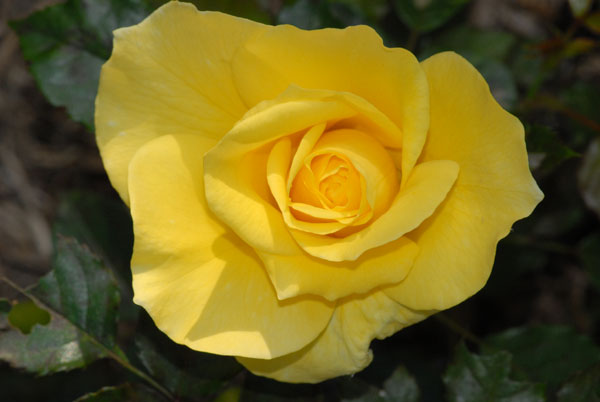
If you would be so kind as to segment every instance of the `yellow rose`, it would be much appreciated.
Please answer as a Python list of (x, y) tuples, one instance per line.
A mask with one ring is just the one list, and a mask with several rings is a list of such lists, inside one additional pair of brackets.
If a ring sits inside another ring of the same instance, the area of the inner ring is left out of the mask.
[(189, 3), (169, 2), (137, 26), (116, 30), (113, 54), (102, 70), (96, 106), (97, 141), (111, 182), (132, 211), (135, 237), (132, 265), (135, 302), (144, 307), (160, 329), (177, 342), (199, 351), (234, 356), (253, 373), (289, 382), (315, 382), (364, 369), (373, 358), (368, 346), (373, 338), (383, 338), (434, 313), (456, 305), (482, 288), (490, 273), (498, 240), (506, 236), (515, 220), (528, 216), (543, 196), (529, 172), (522, 124), (497, 104), (480, 74), (464, 59), (453, 53), (440, 53), (420, 63), (405, 49), (384, 47), (379, 36), (369, 26), (304, 31), (291, 26), (268, 26), (219, 13), (198, 11)]

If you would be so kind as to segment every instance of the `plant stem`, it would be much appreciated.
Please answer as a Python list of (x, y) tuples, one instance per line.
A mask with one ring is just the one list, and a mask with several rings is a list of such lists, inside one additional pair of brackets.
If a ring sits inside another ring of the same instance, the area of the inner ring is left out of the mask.
[(409, 36), (406, 47), (410, 52), (414, 53), (418, 40), (419, 36), (419, 32), (415, 29), (411, 29), (409, 35)]
[(174, 401), (175, 397), (165, 388), (148, 375), (130, 363), (117, 353), (106, 346), (96, 339), (93, 335), (76, 325), (71, 321), (23, 288), (18, 285), (3, 275), (0, 275), (0, 280), (31, 300), (39, 306), (55, 315), (64, 319), (69, 322), (79, 331), (86, 336), (101, 349), (106, 353), (106, 355), (115, 361), (123, 367), (132, 373), (145, 381), (161, 393), (170, 400)]
[(485, 346), (484, 342), (478, 337), (442, 312), (437, 313), (433, 316), (439, 321), (450, 329), (458, 334), (462, 337), (476, 344), (480, 347)]
[(577, 254), (577, 250), (567, 245), (558, 242), (533, 239), (533, 238), (519, 234), (515, 234), (513, 233), (503, 241), (510, 243), (520, 246), (526, 246), (538, 249), (539, 250), (551, 253), (558, 254), (576, 256)]

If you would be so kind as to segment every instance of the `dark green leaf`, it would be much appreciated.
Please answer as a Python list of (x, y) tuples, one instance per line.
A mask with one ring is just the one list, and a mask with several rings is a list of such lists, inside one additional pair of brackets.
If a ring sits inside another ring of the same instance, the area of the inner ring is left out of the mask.
[(224, 359), (229, 360), (232, 358), (209, 355), (197, 352), (188, 351), (185, 361), (185, 366), (178, 366), (175, 362), (171, 361), (175, 356), (169, 356), (165, 354), (165, 350), (157, 347), (144, 337), (140, 336), (135, 339), (137, 355), (148, 372), (155, 378), (160, 379), (164, 386), (176, 395), (189, 398), (213, 394), (223, 387), (223, 383), (213, 377), (219, 374), (216, 359)]
[(109, 348), (113, 348), (115, 344), (115, 339), (117, 316), (120, 295), (114, 278), (109, 270), (86, 248), (81, 246), (73, 239), (58, 237), (56, 245), (56, 250), (53, 263), (54, 269), (39, 281), (38, 285), (32, 290), (33, 294), (76, 326), (92, 335)]
[(515, 366), (524, 372), (530, 379), (547, 383), (550, 388), (555, 388), (576, 371), (587, 368), (600, 360), (600, 349), (587, 337), (576, 333), (572, 328), (556, 326), (541, 326), (530, 328), (514, 328), (493, 336), (487, 339), (487, 344), (496, 349), (503, 349), (513, 354)]
[(112, 32), (115, 28), (136, 24), (150, 12), (145, 0), (113, 0), (105, 1), (83, 0), (69, 0), (65, 3), (53, 6), (37, 12), (23, 20), (13, 22), (12, 26), (18, 34), (25, 59), (30, 62), (32, 72), (42, 92), (53, 105), (66, 107), (73, 120), (81, 122), (89, 129), (93, 130), (93, 119), (94, 101), (97, 91), (100, 68), (111, 52)]
[(563, 162), (580, 155), (564, 144), (558, 137), (554, 131), (547, 127), (539, 125), (530, 125), (526, 127), (526, 140), (528, 152), (531, 154), (531, 160), (532, 168), (541, 170), (543, 172), (547, 173), (555, 169)]
[(7, 316), (10, 311), (12, 307), (11, 303), (6, 299), (2, 298), (0, 298), (0, 331), (2, 331), (8, 328), (9, 326), (7, 318)]
[[(89, 246), (92, 251), (99, 256), (118, 273), (124, 272), (129, 273), (130, 261), (133, 242), (133, 235), (130, 214), (128, 208), (120, 201), (90, 193), (72, 192), (63, 196), (59, 205), (53, 227), (54, 233), (67, 237), (72, 237)], [(130, 282), (130, 276), (126, 280)]]
[(539, 402), (545, 400), (543, 386), (526, 382), (518, 382), (510, 379), (509, 375), (511, 371), (511, 354), (504, 351), (492, 354), (479, 356), (468, 351), (465, 345), (461, 343), (457, 349), (454, 362), (445, 373), (443, 379), (447, 387), (447, 393), (450, 401), (475, 402), (499, 401), (504, 402)]
[[(472, 64), (476, 65), (489, 60), (501, 61), (505, 60), (517, 41), (514, 35), (507, 32), (499, 31), (485, 31), (466, 26), (461, 26), (449, 30), (445, 30), (433, 38), (423, 40), (422, 49), (419, 54), (419, 59), (423, 60), (437, 53), (445, 51), (454, 51), (460, 54), (469, 60)], [(490, 43), (495, 44), (490, 47)]]
[(580, 191), (587, 206), (599, 216), (600, 216), (600, 140), (596, 139), (590, 143), (583, 159), (583, 162), (578, 174), (578, 180)]
[(499, 104), (506, 109), (512, 109), (516, 104), (518, 97), (516, 84), (510, 70), (503, 64), (492, 60), (491, 60), (478, 63), (476, 66), (487, 82), (490, 88), (491, 93)]
[(0, 298), (0, 314), (5, 314), (9, 313), (12, 307), (11, 303), (6, 299), (2, 298)]
[(555, 109), (562, 111), (565, 116), (569, 117), (567, 129), (569, 133), (569, 146), (576, 148), (586, 146), (590, 140), (596, 138), (600, 132), (600, 116), (598, 113), (598, 99), (600, 99), (600, 86), (594, 84), (594, 82), (587, 82), (582, 80), (578, 80), (561, 93)]
[[(448, 31), (444, 31), (437, 37), (423, 40), (419, 59), (423, 60), (437, 53), (445, 51), (454, 51), (464, 57), (476, 67), (485, 78), (495, 99), (505, 108), (511, 109), (517, 101), (517, 89), (513, 73), (504, 63), (516, 43), (516, 38), (507, 32), (495, 31), (483, 31), (465, 26), (460, 26)], [(491, 42), (495, 46), (490, 46)]]
[(16, 331), (7, 331), (0, 334), (0, 360), (4, 360), (15, 366), (43, 375), (85, 366), (95, 360), (106, 356), (109, 351), (120, 353), (115, 341), (119, 292), (113, 277), (97, 258), (92, 255), (87, 248), (81, 246), (75, 240), (58, 237), (52, 271), (40, 280), (38, 284), (31, 290), (30, 295), (38, 299), (51, 314), (50, 324), (43, 326), (35, 324), (28, 336)]
[(13, 366), (40, 375), (45, 375), (57, 372), (83, 367), (100, 358), (106, 357), (105, 350), (99, 346), (72, 324), (60, 316), (52, 315), (50, 323), (44, 326), (34, 325), (30, 334), (25, 335), (16, 330), (0, 333), (0, 360), (6, 361)]
[(544, 81), (552, 72), (545, 65), (543, 56), (537, 47), (533, 44), (522, 44), (516, 48), (511, 53), (510, 67), (517, 82), (525, 88), (528, 88), (528, 96), (533, 97)]
[(394, 4), (397, 15), (408, 27), (419, 32), (428, 32), (441, 26), (461, 10), (464, 5), (470, 0), (394, 0)]
[(383, 402), (385, 401), (380, 394), (380, 389), (358, 377), (343, 377), (335, 381), (336, 382), (342, 402)]
[(586, 370), (578, 373), (568, 380), (560, 389), (557, 394), (557, 402), (600, 402), (600, 365), (596, 365)]
[(237, 402), (240, 400), (242, 389), (241, 387), (231, 387), (226, 390), (219, 395), (214, 401), (215, 402)]
[(79, 398), (75, 402), (163, 402), (167, 400), (156, 392), (140, 384), (136, 383), (132, 384), (127, 383), (117, 386), (110, 386), (104, 387), (95, 392), (87, 394)]
[(584, 238), (580, 244), (578, 249), (582, 264), (592, 284), (599, 293), (600, 291), (600, 233), (597, 232)]
[(130, 213), (126, 206), (120, 201), (90, 193), (72, 192), (63, 196), (59, 205), (53, 227), (54, 236), (60, 235), (74, 238), (90, 247), (92, 251), (102, 259), (115, 275), (122, 295), (119, 312), (122, 320), (130, 322), (136, 322), (140, 308), (132, 303), (133, 293), (131, 286), (131, 276), (130, 263), (133, 241), (133, 234)]
[(403, 367), (398, 367), (393, 373), (384, 383), (384, 393), (380, 394), (383, 396), (384, 401), (395, 402), (416, 402), (419, 400), (420, 392), (415, 378), (409, 373), (407, 369)]
[(337, 380), (337, 385), (339, 389), (343, 402), (370, 402), (374, 401), (381, 402), (415, 402), (419, 400), (420, 393), (415, 378), (402, 366), (396, 369), (384, 382), (381, 388), (371, 384), (363, 380), (359, 377), (347, 377)]
[(305, 384), (286, 384), (265, 378), (254, 376), (248, 373), (243, 384), (242, 394), (240, 400), (242, 402), (325, 402), (322, 388), (318, 386)]
[(562, 50), (560, 54), (560, 58), (565, 59), (572, 58), (589, 52), (594, 49), (597, 45), (596, 41), (592, 39), (586, 38), (575, 38), (567, 43)]
[(374, 22), (379, 20), (385, 15), (389, 8), (389, 6), (386, 0), (337, 0), (336, 3), (343, 3), (358, 10), (367, 17), (370, 21)]
[(600, 33), (600, 12), (596, 12), (591, 14), (585, 19), (585, 24), (588, 28), (596, 33)]
[(45, 325), (50, 322), (50, 314), (36, 305), (30, 300), (25, 300), (14, 305), (7, 317), (10, 324), (21, 331), (22, 333), (27, 334), (31, 332), (32, 327), (36, 324)]
[(357, 9), (349, 4), (338, 2), (330, 2), (323, 0), (300, 0), (290, 6), (287, 6), (282, 9), (278, 17), (278, 23), (283, 24), (291, 24), (304, 29), (315, 29), (327, 27), (341, 28), (352, 25), (364, 23), (364, 19), (360, 15)]

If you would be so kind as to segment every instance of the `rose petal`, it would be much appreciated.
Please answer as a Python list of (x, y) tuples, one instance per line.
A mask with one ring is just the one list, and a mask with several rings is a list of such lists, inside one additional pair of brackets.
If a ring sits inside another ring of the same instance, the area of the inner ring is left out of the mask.
[(377, 287), (398, 283), (406, 277), (419, 250), (415, 243), (405, 237), (401, 238), (366, 252), (356, 261), (333, 262), (313, 257), (297, 246), (297, 250), (294, 254), (286, 255), (272, 254), (258, 251), (280, 299), (294, 298), (300, 295), (317, 295), (326, 299), (332, 301), (355, 294), (364, 294)]
[(272, 147), (267, 164), (267, 181), (272, 194), (277, 203), (285, 223), (290, 227), (321, 234), (328, 234), (339, 230), (347, 225), (337, 222), (321, 222), (317, 223), (298, 220), (291, 212), (289, 206), (289, 196), (286, 189), (286, 179), (291, 161), (291, 141), (287, 138), (283, 138)]
[(134, 300), (148, 311), (158, 327), (175, 341), (196, 350), (213, 353), (260, 358), (272, 358), (296, 351), (316, 338), (329, 321), (333, 307), (321, 301), (307, 298), (298, 298), (291, 302), (279, 301), (260, 261), (249, 247), (223, 225), (212, 217), (206, 206), (202, 178), (202, 153), (213, 142), (200, 136), (179, 135), (160, 137), (145, 144), (136, 154), (131, 162), (129, 187), (135, 236), (135, 243), (132, 261)]
[(327, 328), (315, 341), (297, 352), (271, 360), (238, 358), (238, 361), (255, 374), (266, 376), (282, 381), (296, 383), (300, 382), (315, 383), (331, 378), (356, 372), (366, 367), (372, 361), (372, 352), (368, 349), (372, 338), (382, 339), (407, 326), (422, 320), (432, 313), (413, 311), (402, 306), (388, 297), (383, 292), (379, 291), (362, 298), (353, 298), (337, 307)]
[(266, 99), (273, 99), (292, 84), (305, 88), (326, 89), (352, 93), (368, 101), (396, 124), (403, 133), (403, 147), (402, 171), (408, 174), (416, 161), (426, 138), (429, 121), (429, 96), (426, 78), (415, 56), (405, 49), (385, 47), (377, 33), (367, 26), (353, 26), (342, 30), (332, 29), (305, 31), (289, 25), (281, 25), (262, 32), (249, 40), (236, 56), (232, 66), (237, 86), (246, 104), (251, 107)]
[(529, 170), (523, 128), (519, 120), (501, 108), (492, 96), (485, 81), (472, 65), (458, 55), (449, 52), (436, 55), (423, 62), (431, 89), (431, 124), (428, 138), (421, 160), (452, 159), (460, 164), (460, 176), (445, 201), (430, 219), (419, 226), (410, 236), (419, 244), (421, 251), (409, 276), (399, 284), (385, 292), (402, 304), (417, 309), (445, 309), (453, 306), (475, 293), (485, 284), (492, 268), (497, 242), (508, 234), (514, 221), (529, 215), (543, 197)]
[(315, 91), (292, 87), (276, 99), (264, 102), (250, 110), (205, 157), (205, 172), (206, 196), (211, 210), (225, 223), (230, 227), (248, 244), (255, 248), (266, 252), (290, 255), (296, 253), (296, 245), (288, 231), (275, 202), (271, 203), (272, 197), (268, 188), (266, 167), (269, 148), (264, 147), (283, 137), (299, 133), (312, 127), (329, 122), (336, 122), (360, 115), (363, 123), (368, 125), (369, 133), (383, 136), (386, 132), (392, 140), (400, 135), (397, 127), (371, 105), (354, 95), (329, 91)]
[(218, 13), (198, 12), (193, 5), (181, 2), (169, 2), (136, 26), (116, 30), (112, 55), (102, 69), (96, 107), (96, 137), (110, 180), (124, 201), (128, 203), (128, 165), (135, 152), (146, 142), (158, 136), (174, 132), (200, 135), (219, 140), (247, 110), (234, 84), (230, 64), (237, 50), (254, 35), (268, 27), (251, 21)]
[(355, 260), (365, 251), (382, 245), (396, 239), (414, 229), (433, 213), (444, 199), (454, 183), (459, 171), (458, 164), (452, 161), (444, 160), (437, 160), (419, 164), (415, 167), (405, 186), (398, 194), (387, 211), (374, 221), (360, 231), (343, 238), (334, 238), (320, 236), (292, 229), (293, 236), (303, 249), (311, 255), (331, 261)]

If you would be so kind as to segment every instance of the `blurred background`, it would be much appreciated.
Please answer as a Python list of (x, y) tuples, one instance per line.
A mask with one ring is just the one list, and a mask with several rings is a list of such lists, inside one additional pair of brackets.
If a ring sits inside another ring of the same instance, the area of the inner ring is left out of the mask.
[[(454, 50), (469, 59), (486, 78), (496, 99), (524, 123), (531, 168), (546, 197), (531, 217), (515, 225), (512, 233), (499, 244), (495, 266), (489, 283), (479, 294), (445, 314), (404, 330), (385, 341), (374, 341), (375, 363), (359, 376), (373, 385), (401, 361), (418, 380), (421, 401), (435, 401), (447, 394), (441, 377), (459, 339), (465, 339), (476, 348), (484, 338), (511, 328), (541, 324), (565, 326), (599, 345), (600, 332), (600, 3), (592, 0), (278, 0), (200, 1), (195, 2), (200, 9), (215, 9), (267, 23), (290, 23), (306, 29), (368, 24), (375, 28), (388, 46), (407, 47), (421, 60), (442, 50)], [(95, 78), (82, 75), (80, 69), (93, 71), (100, 66), (87, 60), (65, 59), (61, 75), (48, 66), (48, 61), (29, 48), (21, 49), (16, 30), (23, 39), (41, 27), (30, 20), (9, 27), (8, 21), (21, 20), (59, 0), (0, 0), (0, 273), (22, 287), (31, 286), (51, 268), (54, 231), (68, 219), (86, 222), (104, 218), (87, 215), (97, 204), (115, 211), (116, 221), (126, 215), (106, 178), (91, 130)], [(101, 361), (86, 368), (87, 372), (63, 373), (42, 379), (0, 364), (0, 388), (8, 392), (0, 400), (69, 400), (103, 385), (113, 385), (130, 377), (109, 361)], [(276, 395), (308, 397), (316, 392), (322, 400), (339, 400), (336, 386), (326, 383), (316, 388), (284, 388), (265, 380), (236, 376), (233, 381), (244, 382), (244, 388), (259, 389), (274, 387)], [(131, 309), (119, 323), (119, 338), (126, 344), (134, 331), (153, 325), (143, 312)], [(73, 0), (88, 14), (100, 3), (103, 10), (115, 1), (101, 0)], [(14, 288), (0, 282), (0, 298), (11, 301), (22, 298)], [(83, 88), (93, 88), (83, 101), (68, 94), (83, 82)], [(125, 1), (149, 11), (161, 1)], [(57, 49), (73, 45), (60, 35), (55, 38)], [(125, 227), (122, 235), (127, 250), (130, 229)], [(107, 40), (105, 49), (110, 53), (110, 38), (104, 32), (98, 36)], [(130, 18), (131, 24), (143, 18), (143, 11)], [(78, 38), (79, 30), (65, 32)], [(558, 388), (558, 379), (548, 388)], [(181, 400), (197, 400), (187, 395)]]

